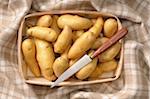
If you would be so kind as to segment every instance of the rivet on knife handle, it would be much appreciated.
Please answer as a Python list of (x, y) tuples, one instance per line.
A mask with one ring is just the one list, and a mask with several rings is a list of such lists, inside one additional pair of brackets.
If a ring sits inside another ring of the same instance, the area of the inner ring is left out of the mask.
[(98, 49), (97, 49), (91, 57), (92, 58), (96, 57), (97, 56), (108, 48), (114, 44), (126, 35), (128, 31), (127, 30), (126, 28), (121, 28), (123, 29), (118, 30), (118, 32), (112, 37), (107, 41)]

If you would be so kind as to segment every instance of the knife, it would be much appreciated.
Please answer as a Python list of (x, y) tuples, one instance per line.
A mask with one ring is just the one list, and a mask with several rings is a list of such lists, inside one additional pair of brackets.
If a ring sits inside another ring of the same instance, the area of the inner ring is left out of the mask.
[(125, 28), (121, 28), (123, 29), (118, 30), (116, 34), (107, 41), (101, 46), (90, 56), (86, 55), (86, 54), (81, 58), (74, 64), (63, 73), (62, 73), (56, 81), (52, 83), (51, 88), (53, 88), (53, 87), (58, 85), (60, 83), (67, 79), (78, 71), (85, 66), (91, 62), (92, 60), (93, 59), (103, 52), (104, 51), (114, 44), (119, 40), (122, 38), (127, 34), (128, 30)]

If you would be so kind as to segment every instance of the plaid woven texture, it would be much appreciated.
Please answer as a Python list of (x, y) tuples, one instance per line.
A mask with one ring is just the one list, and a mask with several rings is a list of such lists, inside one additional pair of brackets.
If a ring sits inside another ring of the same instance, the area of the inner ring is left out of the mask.
[[(150, 97), (150, 2), (147, 0), (87, 0), (29, 0), (0, 0), (0, 99), (149, 99)], [(103, 12), (107, 12), (112, 13), (118, 16), (122, 20), (123, 25), (127, 27), (129, 32), (125, 39), (125, 43), (124, 62), (123, 71), (119, 79), (115, 81), (111, 82), (92, 85), (87, 85), (67, 87), (62, 87), (51, 89), (49, 87), (41, 86), (30, 85), (25, 83), (21, 77), (18, 69), (17, 54), (17, 31), (19, 27), (19, 24), (21, 20), (27, 13), (31, 13), (37, 11), (44, 11), (53, 10), (56, 9), (61, 9), (59, 10), (66, 9), (95, 10)]]

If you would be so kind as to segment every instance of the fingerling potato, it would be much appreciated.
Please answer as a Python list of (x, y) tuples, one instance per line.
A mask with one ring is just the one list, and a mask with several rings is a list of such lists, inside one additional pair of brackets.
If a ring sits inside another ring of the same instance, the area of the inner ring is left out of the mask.
[(32, 27), (27, 30), (27, 34), (37, 38), (51, 42), (54, 42), (57, 38), (57, 34), (53, 29), (44, 27), (34, 26), (36, 27)]
[(69, 26), (65, 26), (63, 30), (59, 36), (57, 40), (54, 45), (54, 51), (57, 53), (62, 53), (66, 50), (69, 45), (70, 43), (71, 45), (72, 39), (72, 31), (70, 27)]
[(106, 20), (104, 24), (104, 36), (109, 37), (109, 38), (113, 36), (117, 31), (118, 27), (117, 21), (115, 19), (111, 18), (110, 18)]
[(35, 45), (32, 39), (27, 39), (23, 41), (22, 44), (22, 50), (24, 57), (25, 61), (27, 64), (27, 65), (33, 74), (37, 77), (41, 76), (40, 75), (40, 69), (37, 62), (36, 57)]
[(108, 40), (109, 40), (109, 39), (105, 37), (103, 37), (99, 38), (101, 37), (97, 38), (93, 45), (92, 45), (91, 49), (97, 49), (104, 43)]
[(54, 80), (55, 77), (54, 76), (52, 67), (55, 57), (52, 46), (51, 44), (43, 40), (37, 39), (35, 39), (36, 48), (37, 52), (37, 60), (39, 64), (42, 74), (45, 78), (51, 81)]
[(50, 27), (50, 26), (52, 23), (52, 17), (49, 15), (44, 15), (40, 17), (37, 22), (37, 26), (46, 27)]
[(57, 38), (58, 36), (59, 35), (61, 31), (60, 28), (59, 28), (57, 23), (58, 17), (59, 16), (55, 15), (52, 17), (53, 21), (51, 25), (51, 29), (52, 27), (53, 31), (54, 29), (57, 34)]
[(121, 44), (118, 42), (112, 46), (98, 56), (99, 57), (99, 61), (102, 62), (106, 62), (111, 60), (114, 59), (119, 52), (121, 48)]
[(101, 63), (99, 64), (101, 65), (99, 65), (103, 72), (109, 72), (114, 71), (117, 67), (117, 62), (114, 58), (113, 60), (107, 62)]
[(65, 27), (65, 25), (71, 26), (70, 27), (74, 30), (81, 30), (90, 28), (92, 25), (92, 21), (90, 19), (78, 16), (79, 15), (75, 15), (65, 14), (66, 15), (61, 15), (58, 19), (57, 24), (58, 22), (58, 25), (61, 29)]

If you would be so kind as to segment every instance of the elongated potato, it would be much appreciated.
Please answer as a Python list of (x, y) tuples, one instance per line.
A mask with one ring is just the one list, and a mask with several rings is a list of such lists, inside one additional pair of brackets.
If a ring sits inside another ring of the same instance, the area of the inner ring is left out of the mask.
[(47, 42), (39, 39), (35, 39), (35, 41), (37, 52), (37, 60), (39, 64), (42, 74), (46, 79), (50, 80), (54, 80), (55, 77), (54, 76), (52, 66), (55, 58), (54, 54), (53, 49), (50, 43)]
[(117, 21), (114, 19), (110, 18), (106, 20), (104, 24), (104, 35), (107, 37), (111, 37), (116, 33), (118, 26)]
[(23, 41), (22, 44), (22, 49), (25, 60), (26, 64), (27, 62), (27, 67), (28, 65), (30, 69), (33, 74), (37, 77), (41, 76), (40, 75), (40, 69), (36, 60), (36, 55), (35, 57), (36, 54), (35, 49), (35, 45), (32, 39), (27, 39)]
[[(97, 65), (98, 58), (95, 58), (91, 61), (93, 62), (91, 62), (84, 67), (82, 68), (75, 74), (78, 79), (82, 80), (88, 78), (90, 75), (95, 69)], [(88, 54), (90, 55), (95, 51), (92, 51)]]
[(59, 17), (57, 22), (59, 27), (62, 28), (64, 28), (65, 24), (66, 25), (70, 26), (73, 30), (81, 30), (90, 28), (92, 25), (92, 21), (89, 19), (81, 17), (77, 15), (73, 15), (65, 14), (67, 15), (62, 15)]
[(69, 66), (69, 62), (67, 58), (62, 57), (58, 57), (55, 61), (53, 65), (53, 69), (56, 76), (59, 77)]
[(93, 27), (92, 27), (86, 32), (77, 39), (72, 46), (69, 51), (68, 56), (70, 59), (75, 59), (79, 57), (80, 57), (85, 54), (88, 49), (90, 49), (96, 39), (97, 35), (98, 36), (102, 29), (102, 20), (104, 20), (100, 17), (99, 16), (96, 22)]
[(84, 30), (81, 30), (73, 32), (73, 41), (74, 41), (81, 36), (84, 32)]
[(27, 30), (27, 34), (40, 39), (48, 41), (53, 42), (57, 39), (57, 34), (53, 29), (44, 27), (34, 26), (36, 27), (32, 27)]
[(93, 61), (84, 67), (76, 73), (76, 77), (81, 80), (88, 78), (90, 75), (95, 69), (97, 65), (97, 60), (99, 59), (96, 58), (94, 59), (93, 60)]
[(90, 79), (97, 78), (103, 73), (103, 71), (101, 67), (100, 66), (101, 63), (99, 63), (96, 67), (96, 68), (91, 74), (89, 77)]
[(65, 26), (63, 30), (59, 36), (55, 44), (54, 45), (54, 51), (57, 53), (62, 53), (66, 50), (69, 45), (70, 43), (71, 45), (72, 39), (72, 31), (70, 27), (69, 26)]
[(88, 30), (91, 32), (97, 37), (99, 36), (102, 30), (104, 23), (104, 21), (102, 17), (98, 17), (93, 27)]
[(69, 66), (69, 60), (67, 56), (69, 49), (71, 45), (71, 43), (69, 46), (63, 54), (54, 61), (53, 68), (55, 74), (58, 78)]
[(103, 72), (109, 72), (115, 70), (117, 67), (117, 62), (114, 58), (113, 60), (107, 62), (101, 63), (99, 64), (101, 65), (99, 65)]
[(58, 17), (59, 16), (55, 15), (52, 17), (53, 21), (51, 25), (51, 28), (56, 31), (57, 35), (58, 38), (58, 34), (59, 35), (61, 31), (60, 28), (59, 28), (57, 23)]
[(104, 43), (109, 39), (105, 37), (101, 37), (103, 38), (97, 38), (93, 45), (92, 45), (91, 49), (97, 49)]
[(44, 15), (40, 17), (37, 22), (37, 26), (46, 27), (50, 27), (50, 26), (52, 23), (52, 17), (49, 15)]
[(88, 49), (90, 49), (90, 48), (94, 42), (96, 38), (91, 32), (87, 32), (85, 33), (78, 38), (74, 43), (70, 49), (68, 55), (69, 58), (71, 59), (75, 59), (80, 57), (84, 54), (85, 54)]
[(111, 60), (114, 59), (119, 52), (121, 48), (121, 45), (118, 41), (116, 44), (112, 46), (108, 49), (102, 53), (97, 57), (99, 57), (99, 61), (102, 62), (106, 62)]

